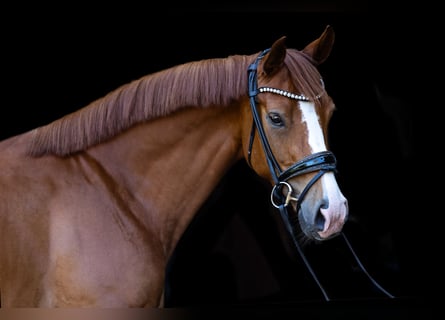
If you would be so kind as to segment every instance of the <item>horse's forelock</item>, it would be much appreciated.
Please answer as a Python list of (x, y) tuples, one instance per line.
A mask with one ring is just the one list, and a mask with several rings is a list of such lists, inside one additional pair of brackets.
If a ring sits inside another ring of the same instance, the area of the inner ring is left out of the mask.
[(285, 59), (285, 63), (292, 77), (293, 82), (298, 91), (297, 93), (306, 97), (313, 101), (317, 101), (320, 96), (322, 100), (325, 97), (324, 92), (325, 90), (323, 81), (317, 68), (309, 58), (300, 51), (293, 49), (287, 49), (287, 54)]

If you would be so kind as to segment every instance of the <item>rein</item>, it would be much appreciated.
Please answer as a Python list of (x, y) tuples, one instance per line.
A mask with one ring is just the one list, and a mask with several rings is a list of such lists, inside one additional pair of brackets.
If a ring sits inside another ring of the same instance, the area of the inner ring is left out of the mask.
[[(278, 209), (282, 219), (296, 247), (308, 270), (321, 291), (326, 301), (330, 301), (330, 299), (311, 266), (297, 240), (290, 219), (288, 212), (288, 206), (291, 201), (297, 201), (296, 212), (298, 214), (303, 200), (308, 191), (323, 174), (330, 171), (336, 171), (336, 159), (334, 155), (331, 151), (323, 151), (312, 154), (298, 161), (283, 171), (273, 154), (263, 127), (258, 111), (256, 98), (259, 93), (268, 92), (280, 95), (299, 101), (310, 101), (307, 97), (289, 92), (285, 90), (267, 87), (258, 87), (257, 74), (257, 70), (259, 62), (270, 50), (270, 48), (263, 51), (248, 68), (248, 90), (253, 120), (248, 149), (248, 162), (251, 167), (251, 156), (255, 134), (255, 128), (260, 139), (266, 158), (270, 173), (275, 184), (272, 189), (271, 194), (271, 202), (274, 207)], [(297, 198), (292, 195), (293, 189), (287, 180), (307, 173), (318, 171), (301, 192)], [(345, 234), (341, 232), (346, 244), (353, 255), (360, 268), (377, 288), (390, 298), (395, 298), (380, 286), (368, 273), (358, 258), (351, 246)], [(287, 195), (282, 194), (285, 186), (287, 190)]]

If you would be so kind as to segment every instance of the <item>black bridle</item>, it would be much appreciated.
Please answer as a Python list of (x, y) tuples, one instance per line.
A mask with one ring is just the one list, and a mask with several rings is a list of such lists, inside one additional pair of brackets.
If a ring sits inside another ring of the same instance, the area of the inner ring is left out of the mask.
[[(299, 101), (310, 101), (306, 96), (291, 93), (284, 90), (267, 87), (262, 87), (258, 88), (257, 73), (258, 62), (271, 50), (267, 49), (262, 52), (252, 64), (248, 67), (248, 86), (251, 109), (253, 117), (252, 130), (251, 130), (248, 153), (248, 161), (251, 166), (251, 156), (255, 132), (255, 128), (258, 133), (272, 178), (275, 184), (271, 193), (271, 199), (272, 203), (276, 208), (281, 209), (287, 207), (290, 201), (297, 201), (297, 213), (306, 194), (316, 181), (326, 172), (336, 170), (336, 159), (333, 153), (329, 151), (324, 151), (312, 154), (302, 159), (283, 171), (274, 156), (266, 136), (258, 111), (256, 98), (259, 93), (264, 92), (269, 92), (281, 95)], [(315, 171), (319, 171), (309, 182), (300, 194), (298, 198), (292, 197), (292, 187), (285, 181), (300, 175)], [(283, 195), (283, 186), (287, 186), (287, 195)]]
[[(258, 134), (274, 184), (271, 193), (271, 201), (273, 206), (279, 210), (282, 219), (296, 247), (308, 270), (320, 289), (326, 301), (330, 300), (326, 292), (309, 263), (296, 238), (287, 209), (290, 201), (297, 201), (296, 212), (298, 214), (303, 200), (308, 191), (323, 174), (330, 171), (336, 171), (336, 159), (334, 155), (331, 151), (324, 151), (315, 153), (303, 158), (284, 170), (280, 166), (274, 156), (266, 136), (258, 111), (256, 98), (259, 93), (265, 92), (269, 92), (277, 94), (299, 101), (309, 101), (309, 99), (303, 95), (291, 93), (285, 90), (267, 87), (258, 87), (257, 70), (259, 62), (270, 50), (270, 48), (263, 51), (248, 68), (248, 91), (253, 119), (248, 150), (248, 163), (252, 167), (251, 160), (251, 156), (255, 134), (255, 130)], [(291, 186), (287, 181), (293, 177), (316, 171), (318, 171), (307, 184), (297, 198), (292, 195), (293, 190)], [(347, 245), (359, 266), (375, 286), (390, 298), (395, 298), (380, 286), (369, 274), (361, 263), (343, 232), (341, 232)], [(287, 189), (287, 194), (282, 193), (284, 185)]]

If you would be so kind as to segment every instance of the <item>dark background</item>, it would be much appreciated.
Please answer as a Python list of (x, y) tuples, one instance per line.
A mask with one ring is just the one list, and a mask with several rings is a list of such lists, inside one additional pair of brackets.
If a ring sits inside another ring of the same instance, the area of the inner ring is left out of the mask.
[[(266, 4), (215, 1), (210, 5), (188, 3), (179, 7), (167, 2), (153, 9), (147, 6), (115, 5), (106, 8), (70, 5), (55, 7), (31, 5), (5, 10), (11, 21), (2, 30), (3, 101), (0, 135), (5, 138), (47, 123), (83, 106), (123, 84), (152, 72), (190, 61), (236, 54), (251, 54), (267, 48), (280, 37), (286, 34), (288, 46), (300, 49), (321, 34), (327, 24), (332, 25), (337, 36), (331, 57), (320, 67), (326, 86), (338, 107), (330, 126), (330, 143), (338, 161), (338, 181), (349, 202), (351, 218), (343, 231), (367, 270), (381, 286), (397, 297), (388, 303), (386, 296), (373, 285), (356, 264), (341, 237), (320, 245), (310, 245), (304, 248), (332, 301), (352, 307), (371, 301), (381, 308), (409, 308), (434, 299), (438, 283), (435, 258), (436, 214), (421, 204), (425, 194), (418, 182), (427, 166), (415, 147), (415, 136), (421, 125), (415, 109), (424, 99), (417, 94), (423, 82), (413, 62), (415, 48), (423, 48), (411, 16), (393, 10), (377, 11), (365, 1), (323, 1), (277, 2)], [(198, 214), (178, 246), (168, 270), (166, 303), (170, 308), (208, 305), (289, 306), (323, 303), (323, 297), (283, 232), (276, 212), (269, 207), (269, 188), (261, 183), (244, 163), (239, 163), (227, 175)], [(252, 194), (241, 193), (247, 187)]]

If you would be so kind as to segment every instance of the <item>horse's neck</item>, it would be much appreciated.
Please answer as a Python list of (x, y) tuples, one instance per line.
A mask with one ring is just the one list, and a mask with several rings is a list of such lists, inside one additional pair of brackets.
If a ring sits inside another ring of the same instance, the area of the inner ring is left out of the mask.
[(121, 189), (122, 185), (137, 203), (132, 207), (141, 209), (134, 213), (145, 227), (158, 235), (168, 255), (169, 255), (196, 212), (212, 191), (231, 165), (241, 157), (242, 153), (238, 111), (233, 108), (213, 108), (211, 109), (190, 109), (179, 112), (168, 117), (151, 121), (133, 128), (109, 142), (93, 149), (91, 153), (111, 175)]

